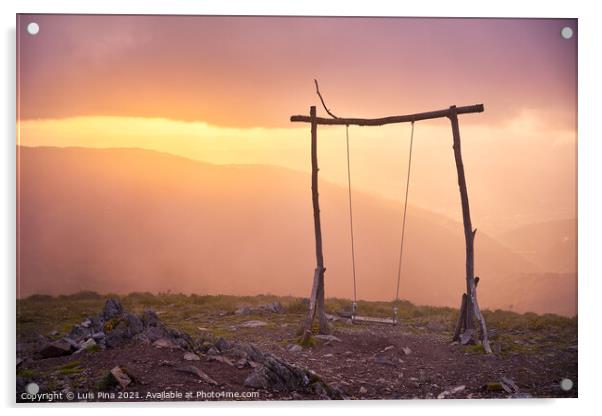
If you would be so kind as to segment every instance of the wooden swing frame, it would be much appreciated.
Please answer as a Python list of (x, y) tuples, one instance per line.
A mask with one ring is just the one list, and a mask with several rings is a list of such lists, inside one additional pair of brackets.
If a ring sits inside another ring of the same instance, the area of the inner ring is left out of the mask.
[[(466, 251), (466, 292), (462, 297), (460, 315), (458, 319), (459, 327), (454, 335), (455, 340), (459, 340), (464, 344), (474, 341), (475, 332), (473, 316), (480, 324), (482, 345), (487, 353), (492, 353), (489, 345), (486, 325), (477, 301), (474, 271), (474, 240), (477, 230), (472, 228), (465, 175), (461, 152), (461, 145), (458, 115), (465, 114), (480, 113), (484, 111), (484, 105), (480, 104), (457, 107), (453, 105), (446, 109), (427, 112), (370, 119), (360, 118), (340, 118), (333, 115), (326, 106), (319, 92), (318, 85), (316, 80), (316, 88), (325, 110), (332, 118), (317, 117), (315, 105), (309, 108), (309, 116), (303, 115), (294, 115), (289, 118), (291, 122), (310, 123), (311, 133), (312, 197), (315, 239), (316, 265), (309, 305), (309, 311), (303, 326), (305, 338), (310, 334), (317, 316), (319, 333), (329, 333), (329, 328), (324, 308), (324, 276), (325, 270), (323, 252), (319, 201), (318, 180), (317, 125), (330, 125), (381, 126), (389, 124), (405, 123), (440, 118), (448, 118), (451, 123), (453, 145), (462, 209)], [(379, 320), (383, 322), (382, 318), (361, 317), (365, 321), (372, 321)], [(396, 323), (397, 319), (385, 320), (385, 323)], [(460, 335), (462, 328), (464, 332)]]

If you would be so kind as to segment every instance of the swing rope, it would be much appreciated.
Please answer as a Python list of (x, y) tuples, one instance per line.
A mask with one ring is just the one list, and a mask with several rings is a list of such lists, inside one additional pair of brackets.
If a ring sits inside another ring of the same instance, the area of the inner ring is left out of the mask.
[[(353, 317), (357, 308), (357, 294), (356, 273), (355, 250), (355, 242), (353, 222), (352, 197), (351, 184), (350, 152), (349, 139), (349, 125), (346, 125), (346, 145), (348, 188), (349, 214), (351, 245), (352, 268), (353, 280)], [(399, 294), (403, 254), (403, 250), (407, 212), (412, 158), (414, 133), (414, 123), (412, 120), (411, 127), (410, 142), (407, 173), (405, 194), (401, 236), (398, 268), (397, 273), (396, 304), (399, 300)], [(397, 308), (395, 305), (394, 310), (395, 322), (397, 322)]]
[(357, 303), (356, 269), (355, 262), (355, 251), (354, 238), (353, 217), (352, 205), (351, 186), (351, 177), (350, 160), (349, 137), (349, 125), (346, 125), (346, 139), (347, 161), (348, 185), (349, 214), (350, 225), (351, 247), (352, 260), (353, 282), (353, 297), (354, 301), (353, 306), (355, 310)]
[(414, 121), (412, 121), (411, 126), (410, 144), (407, 175), (404, 207), (402, 225), (400, 248), (397, 278), (396, 301), (397, 303), (399, 300), (399, 295), (400, 283), (402, 264), (402, 260), (405, 231), (407, 208), (409, 190), (411, 167), (412, 155), (414, 132)]

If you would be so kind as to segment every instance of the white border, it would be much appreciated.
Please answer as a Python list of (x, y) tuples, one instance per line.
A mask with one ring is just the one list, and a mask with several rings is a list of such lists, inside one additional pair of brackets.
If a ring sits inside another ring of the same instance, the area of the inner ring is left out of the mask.
[[(600, 361), (601, 336), (595, 321), (601, 315), (600, 302), (602, 271), (598, 260), (600, 249), (597, 236), (602, 235), (600, 214), (602, 210), (599, 179), (602, 175), (600, 98), (602, 94), (599, 77), (602, 71), (599, 49), (601, 44), (600, 14), (596, 13), (595, 2), (558, 1), (532, 2), (521, 0), (507, 0), (495, 2), (475, 1), (439, 1), (387, 2), (375, 0), (360, 2), (330, 2), (311, 0), (293, 2), (256, 0), (220, 1), (171, 0), (167, 1), (106, 0), (102, 1), (36, 0), (7, 1), (0, 2), (3, 34), (1, 76), (3, 96), (0, 113), (4, 135), (1, 150), (2, 199), (0, 221), (2, 233), (0, 260), (3, 270), (4, 300), (2, 308), (4, 335), (2, 339), (0, 394), (2, 405), (10, 407), (14, 396), (15, 214), (15, 57), (15, 13), (68, 13), (193, 14), (338, 15), (357, 16), (362, 15), (500, 17), (560, 17), (579, 18), (579, 276), (579, 389), (580, 399), (570, 400), (440, 402), (430, 401), (327, 403), (298, 403), (291, 405), (280, 403), (233, 404), (211, 403), (192, 407), (179, 405), (177, 412), (217, 411), (221, 412), (242, 411), (251, 414), (300, 414), (337, 408), (347, 413), (364, 414), (371, 406), (382, 412), (418, 412), (426, 414), (464, 414), (474, 412), (505, 416), (510, 412), (546, 413), (551, 415), (586, 414), (596, 407), (601, 382)], [(65, 407), (43, 405), (43, 411), (50, 414), (81, 413), (92, 414), (121, 413), (117, 405), (94, 407), (82, 405)], [(161, 414), (174, 404), (154, 404), (145, 407), (144, 413)], [(31, 413), (36, 408), (20, 408), (19, 413)], [(140, 411), (129, 407), (128, 412), (134, 414)], [(15, 411), (14, 404), (9, 412)]]

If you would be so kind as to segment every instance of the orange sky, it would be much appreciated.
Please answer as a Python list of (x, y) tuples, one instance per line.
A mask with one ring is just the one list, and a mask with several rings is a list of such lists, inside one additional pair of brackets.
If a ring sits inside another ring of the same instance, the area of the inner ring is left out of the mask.
[[(457, 105), (485, 103), (485, 113), (461, 117), (461, 126), (467, 175), (476, 222), (495, 232), (540, 219), (565, 218), (576, 215), (576, 39), (562, 40), (559, 29), (569, 24), (577, 33), (577, 20), (448, 19), (132, 16), (22, 15), (18, 16), (18, 91), (19, 143), (25, 145), (150, 148), (215, 163), (268, 164), (308, 170), (308, 126), (290, 125), (289, 115), (308, 112), (308, 106), (317, 104), (312, 78), (318, 78), (330, 108), (338, 115), (367, 117), (427, 111)], [(416, 155), (411, 202), (455, 217), (459, 209), (449, 127), (445, 119), (416, 125)], [(409, 125), (351, 130), (355, 182), (359, 188), (398, 200), (403, 189)], [(345, 181), (343, 128), (320, 128), (321, 177), (341, 184)], [(40, 24), (40, 33), (33, 37), (24, 31), (30, 20)]]

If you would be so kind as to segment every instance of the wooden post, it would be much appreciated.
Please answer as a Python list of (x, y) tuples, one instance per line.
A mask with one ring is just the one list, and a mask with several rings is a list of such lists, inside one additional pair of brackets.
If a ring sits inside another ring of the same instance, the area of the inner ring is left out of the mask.
[(470, 332), (474, 331), (473, 314), (473, 308), (471, 292), (471, 283), (474, 279), (474, 238), (472, 227), (465, 175), (461, 152), (461, 144), (458, 120), (456, 110), (456, 106), (451, 106), (449, 116), (451, 123), (453, 138), (453, 147), (460, 191), (463, 218), (466, 252), (466, 260), (465, 264), (466, 272), (466, 292), (467, 296), (466, 311), (466, 332)]
[(491, 352), (488, 341), (488, 337), (484, 319), (480, 311), (476, 297), (476, 288), (474, 276), (474, 239), (477, 230), (472, 228), (467, 188), (464, 169), (461, 152), (461, 146), (459, 126), (456, 106), (451, 106), (449, 112), (449, 118), (451, 123), (453, 138), (453, 147), (458, 177), (458, 182), (460, 191), (464, 228), (466, 251), (466, 304), (464, 320), (465, 324), (465, 332), (461, 337), (462, 343), (466, 343), (473, 338), (474, 332), (474, 315), (479, 320), (484, 349), (489, 353)]
[(318, 329), (319, 333), (328, 333), (329, 329), (324, 309), (324, 272), (325, 272), (323, 255), (318, 186), (318, 175), (317, 138), (316, 106), (310, 106), (311, 130), (311, 153), (312, 175), (312, 199), (315, 237), (316, 261), (316, 266), (312, 288), (308, 315), (304, 327), (304, 338), (310, 336), (313, 323), (317, 314), (319, 326)]
[(466, 322), (466, 305), (467, 297), (465, 293), (462, 296), (460, 311), (457, 321), (454, 333), (452, 340), (455, 341), (459, 341), (462, 329), (465, 328)]

